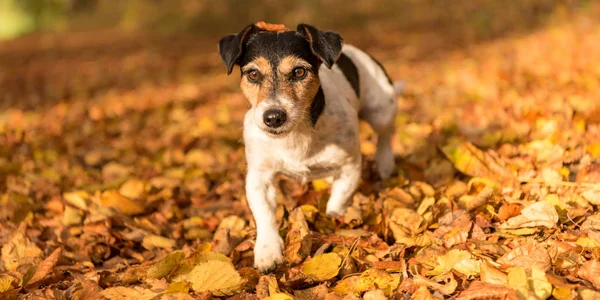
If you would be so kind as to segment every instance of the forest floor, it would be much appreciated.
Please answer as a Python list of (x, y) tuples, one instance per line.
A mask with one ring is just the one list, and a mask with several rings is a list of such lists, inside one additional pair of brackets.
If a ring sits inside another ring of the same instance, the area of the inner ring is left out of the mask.
[(405, 41), (401, 45), (390, 43), (390, 35), (348, 36), (346, 41), (362, 46), (383, 62), (393, 79), (407, 81), (407, 87), (400, 99), (394, 145), (399, 174), (386, 182), (378, 179), (373, 168), (374, 137), (368, 126), (361, 124), (362, 151), (365, 159), (361, 184), (345, 217), (334, 219), (323, 214), (330, 187), (321, 179), (304, 186), (282, 178), (278, 219), (287, 261), (270, 274), (261, 274), (253, 268), (254, 222), (244, 195), (245, 160), (240, 124), (248, 105), (239, 90), (237, 75), (227, 77), (216, 51), (216, 38), (201, 40), (191, 36), (147, 36), (103, 32), (41, 38), (21, 38), (0, 45), (0, 299), (209, 299), (213, 297), (290, 299), (380, 299), (385, 298), (442, 299), (600, 299), (600, 275), (600, 23), (598, 18), (581, 14), (568, 21), (459, 48), (436, 36), (391, 36)]

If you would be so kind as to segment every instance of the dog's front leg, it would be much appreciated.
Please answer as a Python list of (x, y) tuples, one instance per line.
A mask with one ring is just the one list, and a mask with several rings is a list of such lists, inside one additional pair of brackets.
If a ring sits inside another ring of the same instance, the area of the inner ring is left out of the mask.
[(332, 184), (331, 195), (326, 208), (327, 215), (332, 216), (340, 216), (344, 215), (352, 196), (359, 184), (361, 176), (361, 164), (360, 157), (356, 163), (356, 161), (343, 166), (340, 171), (340, 174), (335, 177)]
[(257, 237), (254, 249), (254, 265), (262, 272), (266, 272), (272, 270), (278, 264), (283, 262), (283, 257), (282, 253), (283, 243), (278, 231), (275, 213), (277, 204), (276, 201), (276, 190), (274, 184), (274, 176), (273, 172), (262, 170), (255, 170), (249, 169), (246, 180), (246, 193), (249, 205), (256, 223)]

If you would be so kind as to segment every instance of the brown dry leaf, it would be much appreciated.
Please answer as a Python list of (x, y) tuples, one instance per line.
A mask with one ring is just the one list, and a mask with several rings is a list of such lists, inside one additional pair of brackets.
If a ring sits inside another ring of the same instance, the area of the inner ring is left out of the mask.
[(503, 285), (492, 284), (479, 281), (475, 281), (470, 284), (468, 288), (460, 293), (455, 299), (460, 300), (490, 299), (507, 300), (518, 300), (519, 298), (515, 291), (508, 288)]
[(508, 229), (514, 229), (526, 227), (535, 227), (540, 226), (548, 228), (554, 228), (559, 219), (558, 213), (552, 205), (545, 201), (539, 201), (526, 207), (522, 210), (520, 215), (511, 218), (499, 226), (499, 228)]
[(328, 289), (325, 283), (317, 286), (310, 288), (302, 290), (294, 290), (294, 295), (295, 299), (300, 300), (324, 299), (328, 292)]
[(549, 269), (551, 266), (551, 259), (547, 250), (541, 244), (534, 242), (529, 242), (513, 249), (501, 257), (497, 262), (506, 266), (517, 266), (529, 269), (535, 266), (540, 269), (545, 270)]
[(43, 257), (43, 251), (35, 244), (23, 233), (24, 229), (19, 229), (12, 234), (9, 241), (3, 245), (1, 250), (2, 254), (2, 260), (6, 269), (10, 271), (14, 271), (21, 265), (30, 264), (35, 265), (42, 261)]
[(95, 282), (91, 280), (85, 280), (81, 283), (82, 287), (74, 292), (72, 298), (74, 300), (85, 300), (94, 299), (102, 290), (99, 285)]
[(145, 206), (141, 203), (132, 200), (122, 195), (117, 191), (113, 190), (109, 190), (102, 193), (100, 200), (100, 205), (107, 207), (115, 208), (124, 213), (130, 215), (142, 214), (145, 210)]
[(210, 292), (215, 296), (224, 296), (231, 295), (238, 293), (242, 290), (243, 280), (231, 263), (218, 260), (213, 260), (195, 266), (188, 275), (187, 281), (191, 284), (193, 289), (197, 292)]
[(61, 258), (63, 250), (62, 248), (57, 248), (45, 259), (39, 264), (35, 273), (27, 283), (24, 283), (26, 289), (30, 289), (35, 287), (52, 272), (58, 261)]
[(316, 281), (323, 281), (328, 280), (334, 277), (338, 274), (342, 259), (339, 254), (335, 253), (327, 253), (318, 255), (308, 260), (302, 264), (302, 272), (312, 279)]
[(129, 299), (137, 299), (142, 300), (149, 299), (147, 300), (153, 299), (158, 294), (150, 290), (139, 287), (132, 287), (134, 288), (119, 286), (117, 287), (111, 287), (106, 289), (99, 293), (100, 296), (104, 297), (104, 299), (120, 299), (124, 300)]
[(584, 230), (589, 230), (589, 229), (593, 230), (600, 231), (600, 213), (596, 213), (587, 217), (585, 220), (581, 225), (581, 229)]
[(593, 284), (595, 288), (600, 289), (600, 263), (597, 259), (592, 259), (583, 264), (581, 268), (577, 271), (577, 276), (590, 282)]
[(178, 267), (180, 262), (185, 258), (185, 253), (178, 251), (166, 255), (166, 257), (156, 262), (149, 268), (146, 275), (150, 278), (160, 279), (169, 275)]
[(309, 256), (311, 251), (312, 241), (308, 236), (310, 231), (303, 212), (302, 213), (302, 208), (298, 207), (290, 213), (289, 218), (291, 228), (287, 235), (286, 235), (284, 252), (285, 258), (292, 263), (299, 263)]

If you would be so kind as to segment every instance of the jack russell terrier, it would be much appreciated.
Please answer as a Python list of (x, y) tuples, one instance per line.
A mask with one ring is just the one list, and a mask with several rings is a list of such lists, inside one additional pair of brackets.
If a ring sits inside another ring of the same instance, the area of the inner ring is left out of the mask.
[(284, 174), (302, 181), (332, 177), (331, 194), (325, 212), (330, 216), (340, 216), (344, 214), (361, 178), (361, 156), (358, 123), (359, 118), (366, 121), (378, 135), (376, 158), (377, 170), (381, 178), (386, 179), (396, 170), (391, 144), (397, 107), (396, 98), (401, 92), (403, 83), (392, 81), (380, 63), (364, 52), (350, 45), (344, 45), (340, 35), (330, 31), (322, 31), (310, 25), (300, 24), (294, 32), (281, 25), (260, 22), (246, 27), (239, 33), (223, 37), (219, 43), (219, 53), (230, 75), (235, 65), (239, 65), (241, 72), (241, 90), (252, 106), (245, 115), (243, 132), (248, 170), (246, 180), (246, 195), (256, 223), (257, 237), (254, 249), (254, 265), (262, 272), (270, 271), (283, 261), (283, 241), (279, 234), (275, 216), (276, 206), (276, 190), (273, 178), (278, 174)]

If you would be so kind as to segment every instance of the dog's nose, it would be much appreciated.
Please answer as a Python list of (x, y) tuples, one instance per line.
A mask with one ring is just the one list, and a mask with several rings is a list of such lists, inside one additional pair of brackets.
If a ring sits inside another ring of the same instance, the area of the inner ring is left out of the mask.
[(270, 109), (266, 111), (265, 111), (263, 115), (263, 120), (265, 124), (269, 127), (273, 128), (277, 128), (281, 126), (285, 123), (287, 117), (285, 112), (283, 110), (275, 109)]

